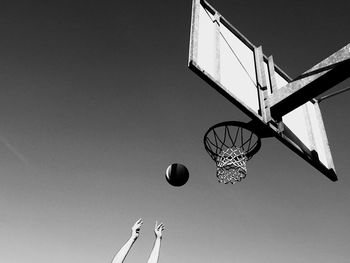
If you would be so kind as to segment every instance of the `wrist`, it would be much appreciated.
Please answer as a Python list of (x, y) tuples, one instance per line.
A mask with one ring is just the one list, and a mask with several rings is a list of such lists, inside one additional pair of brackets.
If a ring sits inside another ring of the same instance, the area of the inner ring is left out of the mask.
[(135, 241), (137, 240), (138, 236), (132, 235), (131, 234), (130, 240), (134, 242)]

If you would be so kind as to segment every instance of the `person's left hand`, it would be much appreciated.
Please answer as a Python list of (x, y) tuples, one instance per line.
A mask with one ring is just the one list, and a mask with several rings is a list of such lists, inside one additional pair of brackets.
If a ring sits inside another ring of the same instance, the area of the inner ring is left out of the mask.
[(138, 238), (141, 227), (141, 226), (143, 223), (142, 219), (140, 217), (140, 219), (136, 221), (132, 228), (132, 235), (131, 233), (132, 238), (136, 240)]

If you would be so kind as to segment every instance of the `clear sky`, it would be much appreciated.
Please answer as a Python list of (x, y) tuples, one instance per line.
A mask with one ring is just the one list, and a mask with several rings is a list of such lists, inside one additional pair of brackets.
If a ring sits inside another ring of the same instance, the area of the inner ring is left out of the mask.
[[(322, 102), (321, 106), (339, 180), (334, 184), (275, 139), (264, 139), (261, 151), (248, 163), (248, 175), (244, 182), (233, 186), (216, 183), (214, 164), (205, 151), (201, 141), (205, 131), (215, 123), (230, 120), (249, 121), (242, 113), (187, 68), (191, 5), (191, 1), (87, 1), (23, 1), (11, 0), (0, 3), (0, 262), (12, 263), (23, 262), (43, 263), (110, 262), (115, 253), (129, 237), (131, 225), (140, 217), (145, 219), (141, 235), (125, 262), (146, 262), (154, 240), (153, 227), (156, 219), (166, 225), (159, 263), (198, 262), (229, 262), (252, 263), (262, 262), (309, 263), (348, 262), (350, 255), (350, 183), (349, 170), (350, 92)], [(295, 77), (348, 43), (350, 30), (348, 1), (245, 1), (211, 0), (211, 4), (256, 45), (263, 45), (265, 54), (274, 56), (274, 61), (291, 76)], [(180, 188), (171, 187), (164, 178), (165, 168), (174, 161), (185, 164), (191, 173), (188, 183)], [(334, 88), (339, 89), (350, 85), (347, 81)]]

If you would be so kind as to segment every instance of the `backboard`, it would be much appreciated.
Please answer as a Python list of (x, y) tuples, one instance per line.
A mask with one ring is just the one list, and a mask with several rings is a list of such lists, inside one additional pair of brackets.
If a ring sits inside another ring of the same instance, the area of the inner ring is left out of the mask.
[[(278, 94), (283, 97), (286, 88), (293, 80), (274, 63), (272, 57), (267, 58), (262, 52), (262, 48), (255, 46), (212, 7), (205, 0), (193, 0), (189, 58), (189, 68), (197, 74), (237, 107), (249, 116), (254, 124), (261, 131), (260, 136), (265, 137), (273, 136), (333, 181), (337, 180), (333, 161), (320, 109), (317, 100), (312, 98), (312, 94), (304, 95), (302, 100), (297, 98), (289, 101), (286, 108), (270, 107), (271, 103), (284, 102), (284, 98), (279, 100), (271, 95)], [(321, 75), (326, 70), (321, 71)]]

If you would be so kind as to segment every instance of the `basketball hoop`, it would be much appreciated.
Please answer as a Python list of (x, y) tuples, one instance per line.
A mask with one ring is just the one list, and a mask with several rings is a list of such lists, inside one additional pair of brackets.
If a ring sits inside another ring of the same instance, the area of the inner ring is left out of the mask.
[(246, 177), (247, 173), (247, 166), (246, 168), (247, 161), (251, 159), (255, 153), (257, 153), (261, 146), (261, 142), (260, 138), (254, 130), (253, 126), (251, 124), (234, 121), (222, 122), (211, 127), (204, 136), (204, 145), (207, 152), (217, 165), (216, 174), (218, 181), (226, 184), (230, 183), (234, 184), (241, 181)]

